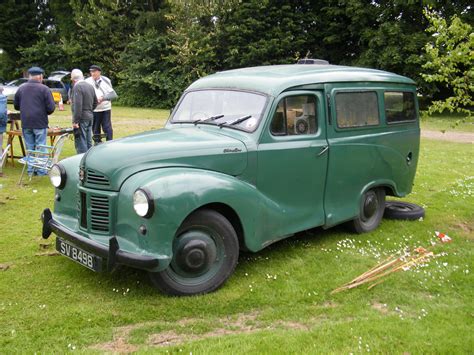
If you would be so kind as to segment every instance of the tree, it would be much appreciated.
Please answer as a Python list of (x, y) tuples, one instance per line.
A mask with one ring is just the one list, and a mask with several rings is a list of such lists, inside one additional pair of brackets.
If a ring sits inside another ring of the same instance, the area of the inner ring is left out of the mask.
[(430, 24), (426, 31), (431, 34), (431, 40), (425, 46), (425, 53), (426, 62), (423, 66), (426, 72), (422, 74), (423, 78), (428, 82), (444, 86), (451, 90), (452, 94), (444, 100), (439, 100), (433, 101), (428, 111), (430, 114), (447, 110), (451, 112), (459, 112), (464, 114), (471, 118), (474, 104), (474, 71), (473, 67), (474, 61), (474, 34), (472, 30), (472, 26), (464, 22), (456, 15), (452, 16), (449, 22), (443, 17), (433, 10), (426, 9), (424, 13)]
[(259, 65), (295, 63), (296, 59), (306, 54), (307, 50), (306, 41), (313, 34), (308, 31), (314, 15), (311, 10), (311, 1), (269, 0), (250, 0), (235, 5), (227, 11), (222, 11), (219, 16), (217, 24), (219, 31), (217, 35), (218, 45), (219, 69), (228, 69)]
[(8, 0), (0, 3), (0, 47), (3, 51), (0, 71), (8, 78), (13, 78), (20, 75), (27, 68), (19, 68), (18, 64), (21, 58), (21, 53), (18, 46), (29, 46), (35, 43), (38, 38), (38, 32), (43, 29), (42, 22), (39, 15), (42, 4), (37, 1), (20, 1)]

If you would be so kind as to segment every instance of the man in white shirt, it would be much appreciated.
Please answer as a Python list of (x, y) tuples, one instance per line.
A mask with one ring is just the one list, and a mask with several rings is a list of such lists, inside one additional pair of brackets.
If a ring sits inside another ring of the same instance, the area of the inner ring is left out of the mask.
[(99, 144), (101, 141), (101, 129), (103, 130), (106, 136), (106, 140), (108, 141), (113, 139), (113, 132), (111, 120), (111, 101), (118, 97), (112, 86), (110, 79), (101, 75), (101, 68), (97, 65), (92, 65), (89, 69), (91, 76), (85, 80), (94, 87), (98, 104), (94, 111), (93, 127), (93, 137), (95, 144)]

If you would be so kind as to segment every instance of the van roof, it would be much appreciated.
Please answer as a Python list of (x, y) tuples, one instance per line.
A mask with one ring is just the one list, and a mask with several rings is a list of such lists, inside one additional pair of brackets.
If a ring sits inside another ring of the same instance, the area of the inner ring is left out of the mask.
[(330, 83), (343, 82), (383, 82), (415, 85), (414, 81), (406, 77), (385, 71), (363, 68), (332, 65), (306, 64), (293, 64), (291, 65), (277, 65), (253, 67), (218, 72), (200, 79), (189, 86), (187, 90), (203, 89), (208, 88), (222, 88), (239, 89), (256, 91), (275, 96), (288, 89), (304, 85)]

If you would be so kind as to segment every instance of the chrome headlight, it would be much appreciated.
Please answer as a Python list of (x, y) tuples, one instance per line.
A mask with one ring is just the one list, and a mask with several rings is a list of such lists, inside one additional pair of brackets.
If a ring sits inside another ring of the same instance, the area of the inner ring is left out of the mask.
[(51, 182), (53, 186), (59, 189), (62, 189), (65, 185), (66, 181), (66, 177), (67, 177), (65, 168), (62, 165), (57, 164), (53, 165), (49, 173), (49, 177)]
[(138, 216), (146, 218), (150, 218), (154, 211), (153, 199), (150, 192), (144, 189), (138, 189), (134, 192), (133, 199), (133, 205), (134, 209)]

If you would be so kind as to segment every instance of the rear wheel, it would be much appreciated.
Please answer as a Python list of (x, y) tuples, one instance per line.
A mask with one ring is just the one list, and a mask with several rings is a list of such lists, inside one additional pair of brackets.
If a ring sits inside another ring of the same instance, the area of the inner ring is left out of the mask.
[(360, 205), (360, 209), (359, 216), (351, 222), (351, 226), (353, 230), (357, 233), (363, 233), (371, 231), (377, 228), (382, 218), (384, 213), (385, 203), (385, 190), (381, 188), (376, 188), (367, 191), (363, 194)]
[(213, 210), (199, 210), (187, 218), (177, 232), (173, 245), (173, 258), (168, 268), (161, 272), (149, 274), (152, 282), (157, 288), (165, 293), (173, 295), (191, 295), (212, 292), (224, 284), (234, 270), (238, 260), (239, 246), (237, 235), (232, 225), (224, 216)]

